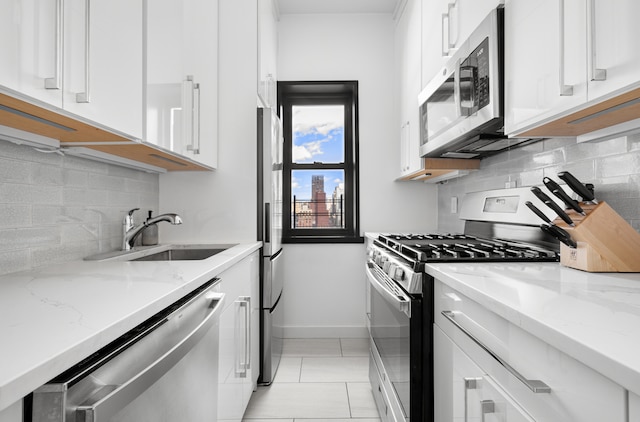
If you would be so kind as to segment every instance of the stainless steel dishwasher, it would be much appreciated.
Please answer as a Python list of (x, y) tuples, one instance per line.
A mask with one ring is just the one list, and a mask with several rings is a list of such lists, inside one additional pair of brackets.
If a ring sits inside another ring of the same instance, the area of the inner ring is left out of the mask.
[(217, 406), (219, 315), (223, 307), (224, 294), (216, 292), (217, 279), (213, 279), (183, 298), (138, 326), (38, 389), (33, 394), (33, 422), (101, 422), (216, 421)]

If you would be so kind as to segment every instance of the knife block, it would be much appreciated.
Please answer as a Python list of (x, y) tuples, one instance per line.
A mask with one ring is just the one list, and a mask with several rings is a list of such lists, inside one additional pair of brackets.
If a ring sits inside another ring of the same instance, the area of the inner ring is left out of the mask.
[(561, 243), (560, 256), (561, 265), (589, 272), (640, 272), (640, 234), (632, 227), (614, 210), (603, 201), (596, 205), (581, 203), (581, 206), (587, 215), (584, 216), (571, 210), (567, 212), (574, 222), (575, 226), (571, 227), (559, 218), (553, 222), (566, 230), (577, 243), (577, 248), (573, 249)]

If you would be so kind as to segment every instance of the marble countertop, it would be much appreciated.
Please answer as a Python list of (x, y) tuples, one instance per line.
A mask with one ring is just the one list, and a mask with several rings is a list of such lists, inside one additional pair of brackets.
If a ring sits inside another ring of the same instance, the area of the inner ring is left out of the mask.
[(426, 266), (426, 271), (437, 279), (462, 293), (513, 323), (611, 379), (636, 394), (640, 394), (640, 273), (589, 273), (565, 267), (557, 263), (454, 263), (434, 263)]
[(260, 248), (261, 242), (236, 245), (205, 260), (146, 262), (112, 261), (76, 261), (7, 275), (0, 277), (0, 338), (2, 342), (0, 349), (0, 411), (153, 315)]

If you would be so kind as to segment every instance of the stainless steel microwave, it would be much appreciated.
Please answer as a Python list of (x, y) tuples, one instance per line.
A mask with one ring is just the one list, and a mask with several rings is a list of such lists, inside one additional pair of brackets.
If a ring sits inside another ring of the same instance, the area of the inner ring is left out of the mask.
[(420, 154), (424, 157), (467, 158), (481, 158), (524, 143), (531, 143), (532, 139), (509, 139), (504, 136), (504, 87), (503, 74), (504, 26), (503, 9), (499, 8), (492, 11), (481, 23), (448, 61), (446, 65), (423, 90), (418, 97), (420, 121)]

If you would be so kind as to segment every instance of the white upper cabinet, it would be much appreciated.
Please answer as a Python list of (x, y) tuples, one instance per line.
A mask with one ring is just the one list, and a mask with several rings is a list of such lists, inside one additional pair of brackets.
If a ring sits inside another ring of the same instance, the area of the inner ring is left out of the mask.
[(624, 90), (631, 85), (639, 86), (640, 78), (640, 51), (637, 46), (640, 38), (640, 26), (638, 20), (640, 13), (640, 2), (636, 0), (588, 0), (587, 26), (590, 30), (587, 35), (589, 49), (588, 54), (588, 76), (589, 82), (588, 91), (589, 99), (595, 99)]
[(62, 108), (62, 1), (12, 0), (3, 0), (0, 16), (0, 78), (0, 85), (51, 105)]
[[(507, 0), (505, 8), (505, 121), (505, 131), (511, 135), (534, 136), (575, 136), (625, 121), (620, 115), (610, 114), (580, 125), (572, 124), (574, 120), (609, 109), (634, 98), (616, 100), (616, 96), (640, 87), (640, 52), (634, 44), (640, 36), (640, 26), (635, 18), (640, 14), (640, 2), (628, 0), (545, 0), (530, 2)], [(584, 109), (584, 115), (572, 115)]]
[(142, 0), (119, 0), (101, 1), (79, 0), (64, 0), (64, 37), (63, 108), (70, 112), (138, 139), (142, 139), (142, 67), (143, 61)]
[(442, 68), (447, 60), (468, 37), (478, 25), (491, 11), (504, 2), (501, 0), (422, 0), (422, 42), (423, 46), (422, 69), (422, 86), (426, 85)]
[(86, 0), (50, 0), (46, 1), (26, 0), (3, 0), (3, 12), (0, 17), (0, 52), (2, 56), (0, 67), (0, 85), (24, 96), (43, 102), (132, 137), (140, 139), (142, 135), (142, 0), (118, 0), (98, 2)]
[(419, 149), (419, 118), (417, 98), (421, 88), (421, 0), (408, 0), (401, 16), (397, 24), (395, 36), (396, 66), (397, 81), (399, 81), (400, 103), (399, 101), (400, 121), (397, 125), (401, 151), (400, 164), (400, 177), (405, 176), (421, 169), (422, 165)]
[(217, 167), (218, 152), (217, 147), (218, 117), (217, 107), (218, 89), (217, 64), (218, 24), (218, 2), (207, 0), (153, 0), (146, 3), (147, 52), (146, 57), (146, 124), (145, 141), (213, 168)]
[(276, 107), (277, 85), (277, 21), (274, 0), (258, 0), (258, 84), (257, 88), (258, 94), (264, 106), (274, 108)]
[(507, 0), (505, 7), (505, 102), (506, 133), (511, 133), (536, 121), (554, 110), (568, 109), (583, 104), (587, 99), (587, 86), (585, 77), (586, 59), (584, 52), (586, 48), (585, 28), (586, 22), (582, 19), (574, 19), (573, 15), (585, 16), (586, 12), (584, 0), (542, 0), (534, 2), (524, 2), (517, 0)]

